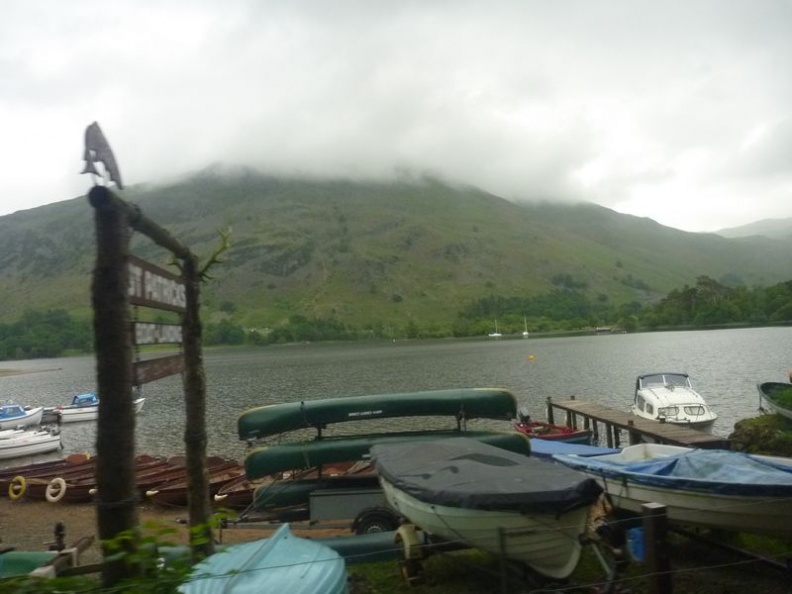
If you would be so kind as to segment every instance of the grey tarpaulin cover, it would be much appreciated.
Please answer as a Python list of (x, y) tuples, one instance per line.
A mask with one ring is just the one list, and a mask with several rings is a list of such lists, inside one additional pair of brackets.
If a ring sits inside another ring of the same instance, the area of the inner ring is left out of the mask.
[(562, 465), (514, 453), (467, 438), (461, 437), (435, 441), (374, 446), (370, 453), (380, 477), (398, 489), (426, 503), (460, 508), (557, 514), (588, 505), (597, 500), (602, 490), (595, 480)]

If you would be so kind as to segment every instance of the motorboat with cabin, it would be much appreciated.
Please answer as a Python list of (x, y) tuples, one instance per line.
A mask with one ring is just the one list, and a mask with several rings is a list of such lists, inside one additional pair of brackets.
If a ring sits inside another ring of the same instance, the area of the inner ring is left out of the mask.
[(694, 428), (704, 428), (710, 426), (717, 419), (717, 415), (694, 388), (688, 374), (681, 372), (656, 372), (638, 376), (636, 382), (634, 400), (630, 410), (636, 416), (653, 421), (687, 425)]

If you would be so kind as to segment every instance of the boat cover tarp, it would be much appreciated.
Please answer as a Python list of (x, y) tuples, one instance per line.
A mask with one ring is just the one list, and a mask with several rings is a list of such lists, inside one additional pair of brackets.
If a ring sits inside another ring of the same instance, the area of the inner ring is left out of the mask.
[(511, 452), (466, 438), (453, 438), (440, 441), (373, 446), (371, 454), (380, 477), (398, 489), (426, 503), (470, 509), (497, 511), (515, 511), (527, 513), (560, 514), (595, 502), (603, 490), (595, 481), (562, 465)]
[(552, 458), (553, 455), (560, 454), (569, 454), (583, 456), (594, 456), (598, 455), (618, 453), (620, 450), (612, 448), (606, 448), (595, 446), (565, 442), (556, 440), (549, 440), (538, 438), (530, 438), (531, 450), (531, 455), (540, 458)]
[(788, 465), (743, 453), (726, 450), (695, 449), (685, 453), (642, 461), (624, 462), (595, 457), (581, 457), (562, 454), (553, 458), (570, 467), (606, 477), (654, 486), (694, 491), (710, 492), (725, 495), (792, 496), (792, 461)]
[(291, 594), (348, 594), (347, 575), (344, 560), (338, 552), (314, 540), (296, 537), (285, 523), (269, 538), (229, 546), (207, 558), (195, 566), (188, 582), (178, 587), (181, 594), (252, 594), (262, 592), (287, 592)]

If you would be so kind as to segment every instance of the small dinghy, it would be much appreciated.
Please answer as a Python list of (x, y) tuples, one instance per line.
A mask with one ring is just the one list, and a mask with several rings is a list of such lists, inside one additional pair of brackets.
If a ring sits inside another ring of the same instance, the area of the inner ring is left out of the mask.
[(466, 438), (454, 438), (440, 441), (373, 446), (371, 453), (388, 503), (408, 520), (429, 534), (446, 541), (464, 544), (524, 563), (540, 574), (557, 579), (566, 578), (573, 572), (579, 561), (591, 507), (599, 498), (602, 490), (595, 480), (561, 465), (508, 451)]
[(287, 592), (291, 594), (348, 594), (347, 575), (345, 561), (338, 552), (325, 545), (310, 539), (299, 538), (292, 534), (288, 524), (284, 524), (271, 537), (255, 541), (228, 546), (196, 565), (187, 583), (180, 586), (178, 591), (184, 594), (242, 594), (256, 592)]

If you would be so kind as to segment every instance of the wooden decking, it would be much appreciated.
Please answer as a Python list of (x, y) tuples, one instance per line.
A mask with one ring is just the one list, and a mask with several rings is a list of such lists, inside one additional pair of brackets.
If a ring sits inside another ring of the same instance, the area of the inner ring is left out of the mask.
[(620, 447), (620, 432), (625, 431), (630, 445), (644, 441), (689, 447), (716, 449), (730, 449), (730, 443), (728, 439), (711, 435), (704, 431), (674, 424), (651, 421), (640, 418), (628, 412), (616, 410), (594, 403), (578, 400), (572, 395), (569, 400), (557, 401), (547, 398), (547, 421), (592, 430), (597, 443), (602, 443), (600, 439), (604, 431), (604, 444), (608, 447)]

